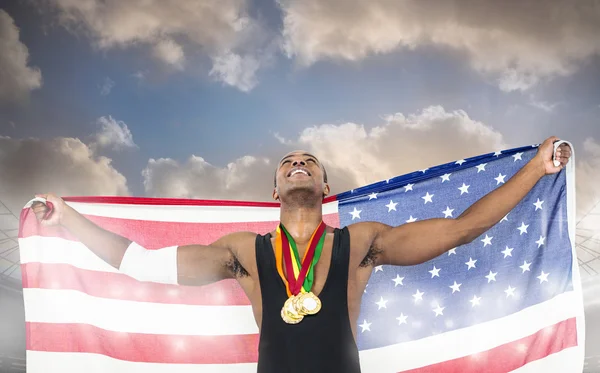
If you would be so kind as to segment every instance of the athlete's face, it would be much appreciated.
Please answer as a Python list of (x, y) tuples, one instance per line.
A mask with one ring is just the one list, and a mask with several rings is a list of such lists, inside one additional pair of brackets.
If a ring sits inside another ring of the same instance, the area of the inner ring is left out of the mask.
[(285, 155), (279, 163), (275, 178), (276, 186), (272, 197), (277, 200), (286, 194), (295, 191), (301, 190), (306, 192), (311, 190), (315, 195), (326, 196), (329, 192), (329, 187), (326, 182), (326, 178), (323, 167), (317, 158), (311, 154), (305, 151), (295, 151)]

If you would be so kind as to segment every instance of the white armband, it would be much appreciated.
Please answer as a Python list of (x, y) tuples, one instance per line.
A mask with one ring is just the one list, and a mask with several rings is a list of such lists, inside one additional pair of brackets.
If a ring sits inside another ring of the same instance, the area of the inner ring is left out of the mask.
[(126, 251), (122, 259), (119, 269), (121, 272), (137, 280), (144, 281), (168, 284), (178, 284), (177, 257), (177, 246), (173, 246), (154, 250), (149, 250), (132, 241)]

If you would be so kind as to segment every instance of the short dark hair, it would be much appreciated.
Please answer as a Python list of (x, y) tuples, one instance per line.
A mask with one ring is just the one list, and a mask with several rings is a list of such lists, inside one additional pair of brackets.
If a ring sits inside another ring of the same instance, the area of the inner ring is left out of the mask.
[[(320, 165), (323, 172), (323, 178), (325, 183), (329, 182), (328, 181), (328, 178), (326, 170), (323, 164), (319, 162)], [(274, 186), (276, 189), (277, 185), (277, 183), (276, 176), (277, 178), (277, 173), (279, 166), (278, 166), (275, 171), (274, 176)]]

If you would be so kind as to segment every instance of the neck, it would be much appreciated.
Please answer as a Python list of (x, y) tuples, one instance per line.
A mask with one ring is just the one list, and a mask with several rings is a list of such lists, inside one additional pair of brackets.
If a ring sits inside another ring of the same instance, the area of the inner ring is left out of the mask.
[(296, 241), (303, 241), (308, 240), (321, 222), (322, 220), (322, 205), (302, 207), (291, 206), (281, 203), (280, 221), (285, 227), (288, 232), (293, 236)]

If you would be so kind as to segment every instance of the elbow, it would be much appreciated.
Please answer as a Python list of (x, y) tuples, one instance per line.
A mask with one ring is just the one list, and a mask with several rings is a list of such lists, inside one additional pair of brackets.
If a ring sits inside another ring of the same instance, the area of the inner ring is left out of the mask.
[(457, 246), (465, 245), (471, 243), (485, 231), (485, 229), (481, 228), (462, 219), (456, 219), (457, 228), (456, 226), (457, 238)]

